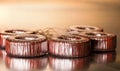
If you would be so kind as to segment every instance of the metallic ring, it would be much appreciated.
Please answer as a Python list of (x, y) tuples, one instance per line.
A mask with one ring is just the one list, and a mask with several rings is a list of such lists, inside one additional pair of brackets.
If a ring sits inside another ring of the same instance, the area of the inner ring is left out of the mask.
[(0, 35), (0, 47), (4, 49), (5, 48), (5, 44), (6, 38), (9, 38), (10, 36), (23, 34), (28, 34), (32, 32), (24, 30), (15, 29), (13, 30), (6, 30), (1, 32)]
[(89, 55), (91, 50), (90, 51), (91, 47), (90, 49), (90, 43), (89, 39), (82, 37), (78, 37), (70, 35), (60, 35), (62, 36), (52, 37), (49, 41), (49, 53), (53, 55), (65, 57), (81, 57), (88, 56)]
[(74, 25), (75, 26), (71, 26), (68, 30), (68, 33), (73, 34), (83, 32), (94, 31), (103, 32), (103, 29), (95, 26), (89, 26), (85, 25), (87, 26)]
[(80, 35), (84, 37), (86, 37), (90, 39), (91, 41), (91, 47), (93, 51), (115, 51), (116, 45), (116, 35), (102, 32), (83, 32), (78, 35)]
[(21, 35), (17, 36), (14, 36), (6, 39), (6, 45), (5, 49), (7, 53), (8, 54), (12, 56), (21, 57), (31, 57), (40, 56), (46, 54), (48, 51), (47, 41), (45, 40), (47, 40), (45, 36), (41, 35)]

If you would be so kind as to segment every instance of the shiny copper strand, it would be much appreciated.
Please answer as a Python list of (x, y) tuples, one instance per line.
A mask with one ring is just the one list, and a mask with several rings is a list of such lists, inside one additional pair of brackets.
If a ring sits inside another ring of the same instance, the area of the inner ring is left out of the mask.
[(48, 50), (47, 43), (47, 41), (45, 40), (41, 42), (42, 41), (33, 41), (35, 42), (27, 41), (19, 42), (18, 40), (18, 42), (7, 40), (6, 42), (6, 46), (5, 51), (6, 49), (7, 54), (14, 56), (21, 57), (31, 57), (40, 56), (46, 54)]
[(3, 37), (7, 36), (11, 36), (6, 34), (7, 35), (4, 35), (0, 34), (0, 48), (4, 49), (5, 47), (6, 38)]
[(90, 64), (90, 57), (77, 58), (71, 59), (64, 58), (60, 58), (52, 56), (49, 56), (49, 64), (51, 68), (57, 71), (72, 71), (76, 70), (74, 71), (79, 70), (77, 71), (81, 70), (84, 70), (89, 68)]
[(112, 37), (108, 37), (110, 36), (102, 38), (97, 37), (99, 38), (95, 37), (97, 38), (91, 38), (91, 45), (92, 43), (91, 47), (93, 48), (93, 51), (115, 51), (116, 45), (116, 36)]
[(94, 63), (106, 63), (104, 64), (114, 62), (116, 59), (116, 52), (108, 52), (106, 53), (94, 53), (92, 54), (92, 58)]
[(85, 42), (72, 43), (68, 42), (64, 42), (60, 41), (50, 40), (49, 43), (49, 53), (55, 55), (65, 57), (82, 57), (90, 55), (91, 47), (90, 49), (90, 44), (89, 40)]
[(38, 69), (42, 69), (46, 68), (46, 67), (48, 63), (48, 57), (44, 57), (34, 58), (16, 58), (8, 56), (6, 56), (5, 60), (5, 64), (7, 68), (14, 70), (29, 70)]

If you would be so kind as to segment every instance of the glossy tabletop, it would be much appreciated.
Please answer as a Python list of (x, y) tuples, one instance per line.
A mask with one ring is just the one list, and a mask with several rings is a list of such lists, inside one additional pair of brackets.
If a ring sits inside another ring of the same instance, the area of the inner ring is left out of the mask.
[(119, 71), (120, 69), (120, 49), (118, 44), (116, 51), (112, 52), (100, 52), (102, 53), (95, 52), (91, 53), (91, 55), (87, 57), (79, 58), (63, 58), (50, 55), (46, 55), (38, 57), (30, 58), (21, 58), (11, 57), (7, 55), (6, 54), (5, 50), (0, 50), (0, 71)]

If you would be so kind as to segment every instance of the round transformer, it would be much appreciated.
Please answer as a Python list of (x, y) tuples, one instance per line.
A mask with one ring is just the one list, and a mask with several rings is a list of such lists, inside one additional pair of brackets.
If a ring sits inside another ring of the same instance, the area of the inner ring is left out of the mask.
[(49, 41), (49, 53), (56, 56), (67, 57), (82, 57), (90, 55), (91, 50), (90, 46), (90, 42), (88, 38), (80, 37), (78, 37), (70, 35), (59, 35), (61, 36), (52, 37)]
[(81, 32), (85, 31), (83, 32), (90, 31), (94, 31), (103, 32), (103, 29), (95, 26), (83, 25), (79, 26), (81, 25), (73, 25), (75, 26), (71, 26), (68, 31), (76, 31)]
[(1, 32), (0, 35), (0, 46), (3, 50), (5, 48), (5, 44), (6, 38), (9, 38), (11, 36), (23, 34), (27, 34), (32, 32), (24, 30), (15, 29), (13, 30), (6, 30)]
[(115, 51), (116, 45), (116, 35), (102, 32), (83, 32), (78, 35), (89, 38), (91, 41), (91, 47), (93, 51)]
[(13, 36), (9, 38), (6, 39), (6, 45), (5, 49), (8, 55), (20, 57), (34, 57), (43, 55), (47, 53), (48, 51), (47, 40), (45, 36), (41, 35), (20, 35), (18, 36)]
[(103, 32), (103, 29), (95, 26), (83, 25), (79, 26), (81, 25), (75, 25), (73, 26), (72, 26), (68, 29), (67, 29), (66, 33), (68, 34), (77, 35), (82, 32), (96, 32), (94, 31), (99, 32)]

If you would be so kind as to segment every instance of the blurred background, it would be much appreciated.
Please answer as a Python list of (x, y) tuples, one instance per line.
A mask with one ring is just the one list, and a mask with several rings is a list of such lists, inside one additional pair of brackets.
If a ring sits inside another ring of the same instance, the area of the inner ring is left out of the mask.
[[(11, 29), (20, 29), (35, 30), (48, 27), (68, 28), (69, 26), (76, 25), (91, 25), (101, 27), (107, 32), (109, 32), (117, 35), (118, 39), (118, 46), (120, 46), (119, 42), (120, 36), (119, 38), (120, 32), (119, 34), (120, 26), (120, 0), (0, 0), (0, 30)], [(5, 70), (4, 66), (0, 66), (4, 69)], [(120, 60), (120, 57), (118, 57), (118, 60)], [(119, 51), (118, 49), (117, 51)]]
[[(91, 25), (101, 27), (107, 32), (113, 33), (119, 35), (120, 17), (120, 0), (0, 0), (0, 30), (9, 29), (20, 29), (35, 30), (48, 27), (52, 27), (67, 28), (70, 26), (78, 24), (79, 25)], [(118, 37), (119, 39), (119, 36)]]
[(83, 25), (93, 25), (97, 26), (102, 27), (109, 32), (113, 32), (113, 30), (108, 30), (111, 29), (117, 30), (114, 33), (118, 32), (120, 21), (120, 1), (118, 0), (0, 0), (0, 30), (12, 28), (25, 29), (30, 29), (34, 30), (47, 27), (57, 27), (66, 28), (72, 25), (78, 24)]
[[(107, 32), (113, 33), (119, 35), (120, 17), (120, 1), (118, 0), (0, 0), (0, 30), (9, 29), (20, 29), (35, 30), (43, 28), (50, 27), (68, 28), (69, 26), (76, 25), (91, 25), (101, 27)], [(119, 39), (119, 36), (118, 37)]]

